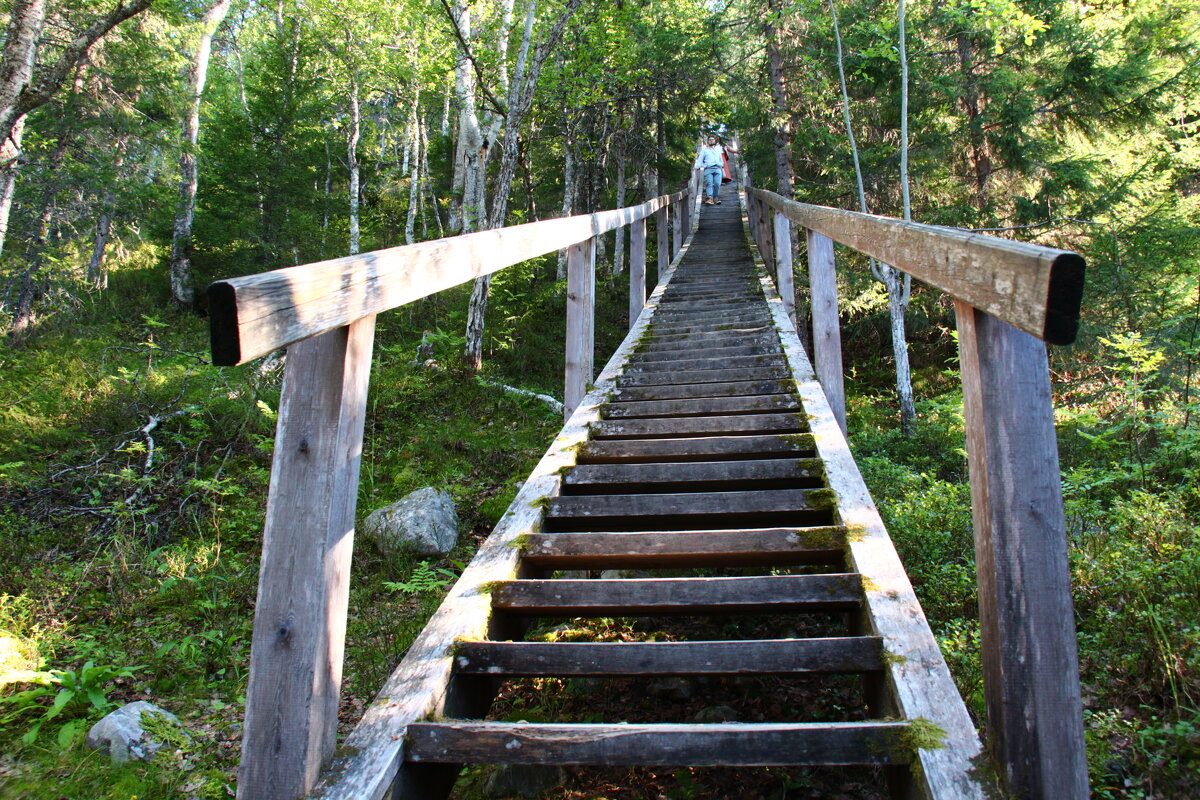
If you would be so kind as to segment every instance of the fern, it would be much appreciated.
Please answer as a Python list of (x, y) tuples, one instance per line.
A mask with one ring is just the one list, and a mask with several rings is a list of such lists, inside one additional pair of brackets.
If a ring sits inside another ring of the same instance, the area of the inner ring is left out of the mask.
[(420, 562), (407, 581), (399, 582), (385, 581), (382, 586), (389, 591), (413, 595), (443, 592), (458, 576), (450, 570), (439, 567), (433, 567), (431, 562)]

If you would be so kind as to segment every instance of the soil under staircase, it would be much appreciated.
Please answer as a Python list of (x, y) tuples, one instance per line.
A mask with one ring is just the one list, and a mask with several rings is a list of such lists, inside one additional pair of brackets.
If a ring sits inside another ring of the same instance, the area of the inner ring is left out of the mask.
[[(544, 512), (541, 532), (520, 537), (517, 579), (490, 583), (489, 636), (457, 641), (440, 717), (407, 723), (394, 797), (445, 797), (462, 763), (734, 768), (803, 766), (805, 779), (846, 796), (909, 795), (962, 798), (983, 796), (972, 770), (980, 745), (897, 558), (770, 281), (752, 258), (735, 197), (720, 205), (703, 207), (699, 228), (651, 302), (650, 323), (626, 349), (628, 359)], [(561, 684), (531, 683), (539, 677), (562, 677), (587, 690), (555, 707), (574, 710), (574, 718), (542, 722), (498, 721), (491, 699), (499, 689), (506, 717), (521, 718), (520, 700), (552, 695)], [(748, 778), (744, 788), (729, 788), (703, 796), (758, 797), (762, 782)], [(748, 679), (760, 700), (745, 708)], [(710, 721), (714, 703), (728, 721)], [(523, 639), (526, 630), (541, 631), (541, 641)], [(428, 656), (418, 642), (409, 658)], [(380, 696), (404, 691), (395, 681)]]

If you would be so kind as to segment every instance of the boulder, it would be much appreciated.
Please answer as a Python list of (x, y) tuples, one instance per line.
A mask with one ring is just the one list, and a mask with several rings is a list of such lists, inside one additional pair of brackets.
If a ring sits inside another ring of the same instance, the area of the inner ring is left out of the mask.
[(694, 715), (694, 722), (702, 724), (707, 724), (737, 722), (738, 718), (738, 713), (732, 708), (725, 705), (719, 705), (702, 709)]
[(408, 553), (424, 556), (445, 555), (456, 546), (459, 534), (457, 517), (450, 493), (427, 487), (411, 493), (395, 503), (373, 511), (360, 526), (360, 532), (375, 543), (385, 557), (391, 558), (399, 554)]
[(488, 781), (485, 791), (486, 798), (536, 798), (542, 793), (558, 787), (566, 781), (566, 772), (563, 767), (550, 765), (530, 765), (515, 764), (502, 766), (494, 772)]
[(147, 701), (137, 701), (128, 704), (108, 714), (90, 729), (86, 739), (87, 746), (92, 749), (107, 751), (112, 763), (122, 763), (134, 760), (151, 761), (165, 743), (145, 730), (146, 717), (158, 716), (177, 729), (181, 738), (188, 738), (177, 717), (169, 712)]

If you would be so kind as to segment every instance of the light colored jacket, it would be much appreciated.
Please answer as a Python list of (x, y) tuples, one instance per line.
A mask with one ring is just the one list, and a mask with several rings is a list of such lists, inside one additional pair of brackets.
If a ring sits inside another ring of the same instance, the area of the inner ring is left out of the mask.
[(723, 168), (724, 164), (723, 154), (724, 148), (721, 144), (711, 145), (707, 145), (701, 148), (695, 163), (695, 168), (705, 170), (709, 168), (718, 167)]

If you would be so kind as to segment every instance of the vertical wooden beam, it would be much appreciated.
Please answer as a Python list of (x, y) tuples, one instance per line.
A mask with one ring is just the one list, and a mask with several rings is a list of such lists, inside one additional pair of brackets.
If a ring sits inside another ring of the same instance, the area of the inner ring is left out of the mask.
[(670, 204), (673, 227), (672, 232), (672, 241), (671, 258), (672, 261), (681, 248), (683, 239), (683, 212), (682, 214), (683, 202)]
[(840, 333), (840, 325), (833, 240), (815, 231), (807, 230), (808, 269), (811, 299), (815, 371), (841, 429), (846, 434), (845, 399)]
[(242, 799), (294, 800), (308, 793), (335, 749), (355, 512), (375, 319), (371, 315), (342, 328), (290, 345), (280, 405), (264, 532), (237, 794)]
[(662, 281), (671, 260), (669, 248), (668, 210), (665, 206), (655, 211), (657, 248), (656, 267), (656, 284)]
[(1081, 800), (1089, 796), (1077, 653), (1051, 392), (1045, 345), (1034, 337), (956, 299), (977, 560), (985, 693), (989, 722), (989, 745), (1008, 791), (1014, 796), (1060, 800)]
[(595, 285), (595, 236), (582, 243), (568, 247), (568, 274), (564, 408), (565, 418), (570, 417), (586, 393), (586, 387), (594, 379), (594, 307)]
[(769, 270), (775, 269), (776, 263), (774, 243), (774, 234), (771, 222), (772, 209), (765, 203), (761, 202), (757, 204), (759, 210), (760, 252), (764, 262)]
[(786, 312), (795, 325), (795, 295), (793, 277), (793, 266), (791, 236), (791, 221), (781, 213), (773, 212), (774, 238), (776, 249), (776, 256), (775, 275), (777, 288), (782, 299)]
[(645, 305), (646, 249), (646, 237), (647, 229), (645, 217), (631, 223), (630, 240), (630, 269), (629, 324), (632, 329)]
[(691, 229), (692, 215), (691, 190), (689, 186), (681, 200), (680, 205), (682, 224), (681, 241), (685, 241), (690, 233)]

